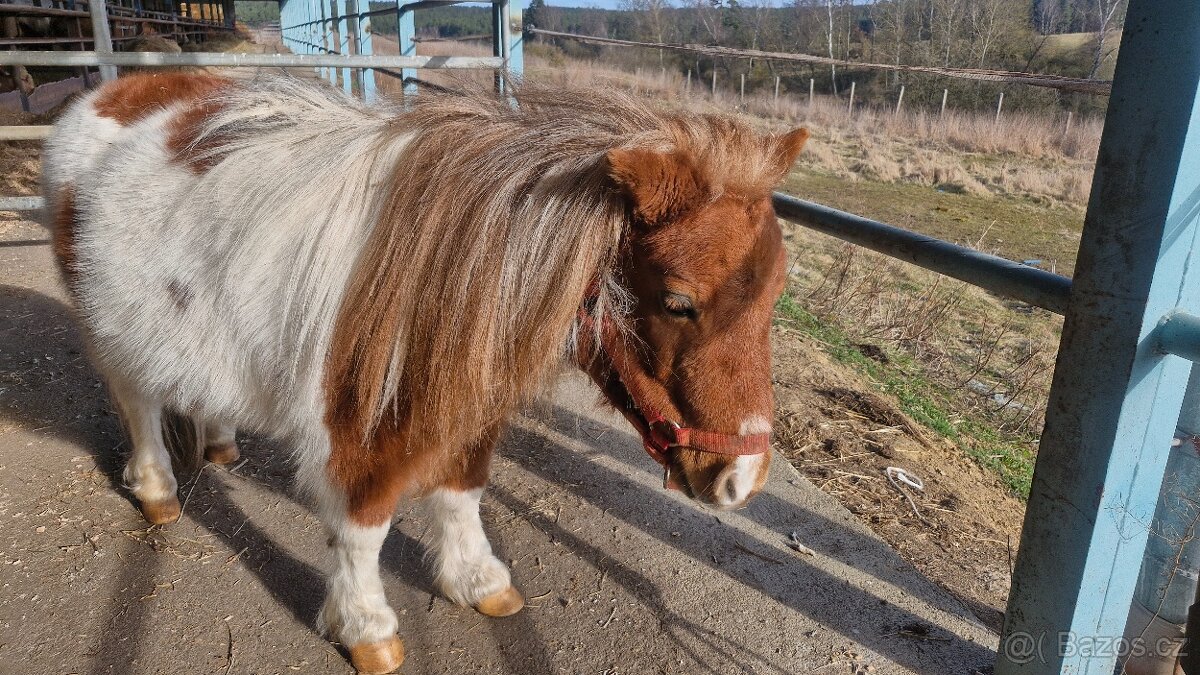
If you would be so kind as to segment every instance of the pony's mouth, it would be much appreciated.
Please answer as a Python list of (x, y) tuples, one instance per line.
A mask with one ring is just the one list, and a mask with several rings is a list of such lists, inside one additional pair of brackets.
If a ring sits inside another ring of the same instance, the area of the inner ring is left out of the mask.
[[(635, 429), (644, 443), (651, 434), (651, 425), (636, 400), (614, 370), (609, 370), (603, 390), (610, 404), (618, 410)], [(676, 460), (675, 453), (671, 452), (665, 457), (664, 474), (664, 487), (682, 492), (689, 498), (695, 499), (695, 495), (687, 479), (686, 474)]]

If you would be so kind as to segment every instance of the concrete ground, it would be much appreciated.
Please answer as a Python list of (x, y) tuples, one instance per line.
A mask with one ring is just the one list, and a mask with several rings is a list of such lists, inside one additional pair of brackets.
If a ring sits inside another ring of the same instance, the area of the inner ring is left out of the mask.
[[(424, 526), (420, 510), (404, 504), (382, 555), (385, 584), (409, 652), (404, 673), (909, 673), (967, 675), (989, 668), (997, 640), (959, 602), (924, 578), (840, 506), (776, 458), (768, 488), (748, 508), (732, 513), (709, 512), (660, 487), (660, 474), (623, 421), (595, 405), (596, 395), (582, 378), (568, 375), (544, 403), (515, 421), (502, 446), (484, 502), (484, 519), (500, 557), (512, 561), (513, 577), (528, 599), (528, 609), (509, 619), (490, 619), (451, 604), (433, 593), (420, 542)], [(52, 266), (46, 234), (38, 225), (0, 220), (0, 673), (352, 673), (340, 652), (312, 630), (328, 562), (322, 527), (290, 491), (286, 454), (265, 442), (243, 439), (244, 462), (229, 470), (211, 465), (181, 481), (185, 512), (181, 523), (148, 529), (118, 483), (124, 445), (100, 384), (88, 366)], [(814, 554), (797, 553), (784, 545), (792, 531)]]

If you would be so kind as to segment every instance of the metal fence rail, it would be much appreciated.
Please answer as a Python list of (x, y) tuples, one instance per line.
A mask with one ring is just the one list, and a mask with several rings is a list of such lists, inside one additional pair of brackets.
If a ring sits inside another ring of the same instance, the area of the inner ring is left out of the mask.
[(992, 292), (1061, 314), (1066, 312), (1070, 298), (1071, 282), (1069, 278), (924, 235), (780, 193), (775, 193), (773, 200), (776, 211), (780, 216), (821, 232), (910, 263), (972, 284)]
[(233, 67), (369, 68), (376, 67), (442, 69), (492, 69), (503, 67), (503, 59), (494, 57), (407, 56), (316, 54), (266, 54), (199, 52), (190, 53), (124, 52), (105, 54), (98, 52), (26, 52), (0, 51), (0, 65), (61, 66), (175, 67), (188, 66)]
[[(371, 17), (395, 14), (397, 23), (397, 43), (400, 56), (416, 58), (415, 12), (421, 9), (458, 4), (463, 0), (396, 0), (394, 5), (371, 10), (368, 0), (282, 0), (280, 27), (282, 40), (294, 53), (308, 54), (373, 56)], [(479, 66), (464, 67), (495, 68), (497, 88), (504, 89), (506, 74), (523, 73), (523, 36), (519, 30), (513, 35), (512, 26), (521, 24), (520, 11), (512, 8), (509, 0), (492, 0), (493, 25), (492, 36), (492, 61), (485, 61)], [(331, 65), (320, 69), (321, 76), (349, 92), (361, 94), (368, 102), (376, 97), (374, 70), (368, 67), (353, 73), (350, 68)], [(437, 59), (446, 57), (430, 57), (428, 62), (396, 63), (400, 73), (383, 73), (403, 80), (405, 94), (415, 94), (417, 89), (414, 68), (441, 67), (436, 65), (416, 65), (422, 63), (440, 63)], [(390, 65), (380, 60), (377, 65), (384, 67)]]
[[(509, 10), (509, 0), (493, 1), (493, 56), (418, 56), (415, 50), (412, 12), (421, 8), (454, 4), (464, 0), (420, 0), (416, 2), (398, 1), (395, 7), (370, 10), (368, 0), (280, 0), (281, 18), (292, 22), (280, 27), (280, 37), (299, 54), (264, 54), (203, 52), (181, 53), (139, 52), (114, 52), (109, 27), (111, 21), (152, 22), (209, 27), (234, 24), (232, 0), (182, 5), (189, 14), (198, 6), (202, 20), (182, 19), (177, 15), (118, 7), (112, 8), (118, 16), (112, 16), (105, 0), (76, 0), (88, 10), (75, 9), (76, 3), (68, 0), (70, 7), (37, 7), (0, 4), (0, 13), (90, 19), (94, 31), (91, 37), (78, 36), (64, 39), (72, 44), (94, 43), (94, 51), (0, 51), (0, 66), (100, 67), (102, 80), (115, 79), (118, 67), (252, 67), (313, 68), (336, 85), (372, 101), (376, 96), (374, 69), (400, 68), (400, 73), (380, 70), (386, 74), (404, 78), (406, 93), (415, 91), (414, 69), (495, 69), (499, 88), (509, 74), (520, 74), (523, 68), (521, 39), (512, 37), (511, 26), (514, 19), (519, 26), (521, 13)], [(372, 53), (370, 16), (396, 12), (401, 28), (401, 55), (376, 55)], [(0, 141), (45, 139), (48, 127), (0, 127)], [(38, 211), (44, 206), (41, 197), (0, 197), (0, 211)], [(59, 40), (45, 41), (23, 41), (19, 44), (56, 44)], [(224, 24), (206, 20), (220, 16)], [(18, 46), (11, 39), (7, 46)]]

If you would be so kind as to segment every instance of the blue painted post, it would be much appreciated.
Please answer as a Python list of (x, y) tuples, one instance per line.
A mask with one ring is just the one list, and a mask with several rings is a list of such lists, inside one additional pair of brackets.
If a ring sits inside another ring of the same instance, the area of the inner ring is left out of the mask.
[[(306, 52), (310, 54), (316, 53), (316, 47), (319, 43), (319, 38), (321, 26), (319, 20), (321, 16), (319, 9), (319, 5), (322, 0), (306, 0), (306, 10), (308, 15), (306, 18), (307, 27)], [(320, 77), (324, 78), (324, 70), (319, 67), (316, 71)]]
[[(370, 9), (369, 0), (356, 0), (360, 3), (357, 9), (360, 13), (358, 27), (358, 53), (362, 55), (373, 55), (372, 40), (372, 30), (369, 16), (362, 14)], [(359, 69), (360, 87), (364, 100), (372, 104), (376, 99), (375, 76), (373, 69)]]
[(1192, 258), (1196, 243), (1200, 208), (1200, 4), (1192, 0), (1130, 0), (1069, 306), (1001, 641), (996, 675), (1034, 674), (1111, 675), (1139, 569), (1189, 371), (1189, 362), (1156, 350), (1156, 323), (1173, 308), (1200, 314), (1200, 275)]
[[(317, 42), (317, 34), (318, 26), (315, 22), (317, 17), (315, 11), (318, 0), (305, 0), (303, 23), (305, 24), (303, 29), (304, 53), (309, 54), (314, 53), (314, 47)], [(317, 69), (318, 74), (321, 71)]]
[[(414, 4), (411, 0), (397, 0), (397, 37), (399, 54), (405, 56), (416, 56), (416, 49), (414, 39), (415, 35)], [(411, 96), (417, 94), (417, 85), (405, 83), (403, 89), (404, 96)], [(402, 69), (401, 74), (404, 80), (416, 76), (416, 71), (412, 69)]]
[[(324, 47), (324, 54), (334, 54), (340, 51), (340, 37), (337, 32), (338, 24), (337, 0), (327, 0), (321, 6), (326, 13), (326, 25)], [(339, 79), (339, 69), (330, 67), (328, 71), (329, 82), (336, 87)]]
[[(351, 55), (350, 24), (350, 19), (348, 12), (347, 0), (335, 0), (338, 32), (338, 51), (343, 55)], [(354, 93), (350, 68), (342, 68), (341, 77), (343, 89), (347, 94)]]
[[(318, 54), (329, 54), (336, 50), (336, 40), (334, 36), (334, 22), (332, 5), (335, 0), (318, 0), (321, 17), (321, 37), (319, 43)], [(323, 69), (323, 77), (336, 87), (337, 81), (337, 68), (328, 67)]]
[(507, 16), (508, 0), (494, 0), (492, 6), (492, 25), (493, 33), (492, 37), (493, 55), (504, 59), (502, 66), (495, 74), (495, 84), (497, 92), (504, 93), (505, 88), (506, 72), (508, 65), (507, 57), (509, 50), (509, 45), (506, 39), (506, 34), (508, 30), (508, 21)]
[(519, 80), (523, 75), (524, 68), (523, 61), (523, 12), (518, 6), (509, 10), (510, 27), (508, 73)]

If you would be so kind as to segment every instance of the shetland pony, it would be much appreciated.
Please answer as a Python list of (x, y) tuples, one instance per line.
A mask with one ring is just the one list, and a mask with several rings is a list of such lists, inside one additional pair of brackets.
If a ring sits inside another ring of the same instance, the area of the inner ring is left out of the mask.
[(181, 509), (163, 426), (172, 416), (191, 419), (195, 444), (210, 462), (236, 461), (235, 428), (269, 435), (292, 447), (297, 476), (329, 530), (336, 563), (317, 622), (324, 633), (345, 646), (362, 672), (390, 672), (401, 665), (404, 650), (378, 574), (378, 555), (401, 496), (422, 496), (433, 508), (431, 541), (437, 584), (449, 599), (495, 617), (515, 613), (525, 602), (483, 533), (478, 507), (494, 446), (508, 416), (542, 389), (565, 361), (584, 369), (637, 430), (671, 486), (716, 507), (737, 508), (761, 488), (767, 474), (772, 410), (769, 337), (771, 310), (785, 283), (784, 250), (769, 196), (808, 138), (805, 129), (770, 137), (725, 117), (670, 111), (611, 92), (522, 89), (515, 105), (486, 93), (423, 93), (409, 109), (367, 106), (330, 88), (284, 79), (234, 81), (207, 75), (161, 74), (124, 77), (78, 100), (60, 119), (45, 149), (44, 184), (56, 257), (98, 370), (106, 380), (132, 444), (123, 480), (151, 524), (173, 523)]

